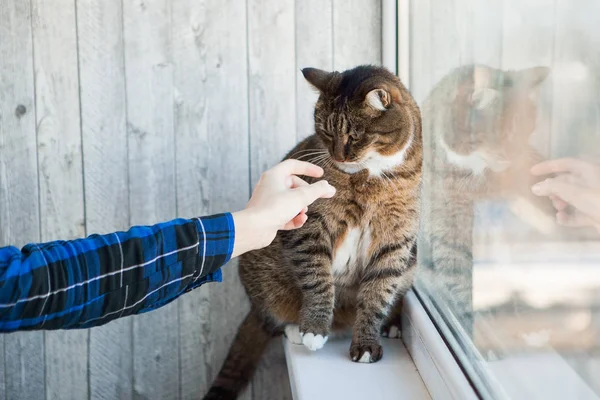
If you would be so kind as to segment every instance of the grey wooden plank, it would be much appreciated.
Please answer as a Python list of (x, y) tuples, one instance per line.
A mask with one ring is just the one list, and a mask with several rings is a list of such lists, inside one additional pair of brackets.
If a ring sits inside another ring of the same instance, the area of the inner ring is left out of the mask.
[(381, 0), (333, 0), (333, 65), (336, 70), (345, 70), (363, 64), (371, 64), (380, 65), (382, 61), (381, 46)]
[[(176, 216), (175, 174), (173, 125), (173, 98), (171, 53), (170, 0), (151, 0), (142, 2), (123, 2), (124, 40), (127, 101), (127, 118), (130, 212), (131, 224), (151, 224), (171, 219)], [(134, 398), (155, 399), (177, 399), (179, 394), (178, 317), (178, 304), (174, 302), (164, 308), (133, 318), (133, 364)]]
[(284, 338), (280, 337), (272, 341), (269, 345), (257, 370), (253, 383), (252, 390), (254, 400), (265, 399), (293, 400), (291, 389), (288, 370), (284, 351), (283, 350), (283, 342)]
[[(20, 247), (28, 242), (38, 241), (40, 237), (37, 165), (35, 123), (35, 100), (30, 5), (28, 1), (16, 2), (8, 0), (0, 0), (0, 93), (0, 246), (13, 245)], [(3, 370), (0, 374), (0, 398), (5, 399), (25, 398), (34, 400), (45, 398), (44, 377), (44, 337), (42, 332), (29, 332), (4, 335), (0, 335), (0, 364)]]
[[(33, 34), (36, 86), (37, 136), (40, 188), (41, 237), (43, 241), (80, 237), (85, 234), (80, 121), (75, 9), (73, 1), (62, 0), (50, 3), (38, 0), (33, 0)], [(88, 333), (84, 331), (59, 332), (45, 332), (46, 398), (75, 399), (87, 398), (88, 393), (87, 358), (88, 348)]]
[(272, 166), (296, 144), (295, 123), (295, 95), (296, 65), (294, 61), (294, 2), (290, 0), (248, 0), (248, 44), (249, 80), (251, 167), (251, 179), (254, 184), (263, 171)]
[[(107, 2), (99, 0), (79, 0), (77, 4), (77, 19), (81, 98), (82, 137), (85, 193), (86, 228), (88, 233), (106, 233), (127, 229), (129, 222), (128, 164), (126, 128), (126, 101), (123, 50), (122, 8), (120, 2)], [(104, 326), (90, 330), (89, 373), (90, 397), (94, 399), (131, 399), (133, 390), (132, 319), (117, 320)]]
[(333, 71), (333, 24), (332, 14), (333, 0), (307, 0), (296, 2), (295, 13), (295, 38), (296, 68), (295, 72), (296, 84), (296, 126), (297, 136), (299, 140), (314, 134), (314, 107), (318, 94), (306, 81), (300, 71), (303, 68), (310, 67)]
[[(263, 171), (277, 163), (296, 143), (296, 105), (295, 90), (297, 73), (294, 50), (295, 36), (294, 22), (295, 9), (294, 2), (289, 0), (284, 1), (274, 0), (265, 1), (249, 0), (248, 5), (248, 42), (250, 122), (250, 146), (251, 184), (255, 183)], [(268, 380), (274, 371), (268, 367), (275, 364), (271, 357), (280, 358), (282, 353), (281, 345), (274, 353), (268, 353), (263, 357), (253, 380), (252, 392), (255, 399), (262, 398), (284, 399), (289, 397), (289, 385)], [(256, 397), (256, 395), (268, 393), (268, 397)]]
[[(177, 169), (177, 211), (180, 216), (191, 217), (235, 210), (243, 207), (248, 197), (248, 140), (246, 34), (246, 11), (235, 1), (204, 1), (177, 0), (173, 2), (173, 45), (176, 153)], [(180, 358), (181, 399), (194, 399), (206, 392), (219, 369), (239, 324), (247, 309), (245, 296), (239, 282), (235, 263), (224, 266), (224, 283), (207, 285), (182, 297), (179, 307), (180, 335)], [(231, 111), (235, 101), (235, 112)]]

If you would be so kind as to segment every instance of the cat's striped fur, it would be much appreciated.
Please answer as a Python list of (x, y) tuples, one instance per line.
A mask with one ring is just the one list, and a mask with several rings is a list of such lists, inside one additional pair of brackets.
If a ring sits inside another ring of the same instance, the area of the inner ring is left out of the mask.
[(416, 238), (418, 226), (422, 148), (420, 112), (412, 97), (395, 75), (380, 67), (363, 66), (341, 73), (308, 69), (302, 70), (308, 81), (321, 92), (315, 111), (315, 134), (302, 142), (285, 157), (312, 160), (324, 166), (325, 177), (338, 191), (333, 199), (316, 201), (309, 209), (307, 223), (300, 230), (280, 232), (273, 243), (267, 248), (244, 255), (240, 260), (240, 276), (251, 301), (251, 311), (242, 325), (226, 360), (206, 399), (234, 399), (249, 380), (262, 352), (270, 339), (287, 331), (291, 340), (297, 341), (314, 350), (323, 346), (330, 332), (352, 329), (350, 359), (357, 362), (377, 362), (383, 355), (378, 339), (384, 326), (393, 316), (391, 312), (412, 283), (416, 262)]

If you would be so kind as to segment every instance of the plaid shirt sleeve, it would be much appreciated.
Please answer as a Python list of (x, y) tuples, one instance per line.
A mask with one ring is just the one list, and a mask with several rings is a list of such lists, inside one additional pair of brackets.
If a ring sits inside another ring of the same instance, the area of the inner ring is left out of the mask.
[(93, 235), (84, 239), (26, 245), (21, 251), (14, 247), (0, 248), (0, 332), (23, 330), (87, 328), (104, 324), (121, 317), (146, 312), (165, 305), (187, 292), (207, 282), (221, 281), (222, 277), (220, 268), (230, 260), (233, 249), (235, 230), (231, 213), (195, 219), (181, 219), (146, 227), (133, 227), (129, 231), (102, 235)]

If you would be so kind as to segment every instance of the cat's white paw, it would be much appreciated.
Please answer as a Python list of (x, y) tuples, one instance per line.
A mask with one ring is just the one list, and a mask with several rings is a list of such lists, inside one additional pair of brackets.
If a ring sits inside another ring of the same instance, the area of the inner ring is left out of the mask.
[(308, 333), (302, 334), (302, 344), (310, 350), (315, 351), (321, 349), (327, 341), (329, 337), (325, 336), (325, 337), (319, 334), (315, 335), (310, 332)]
[(386, 337), (393, 338), (397, 338), (397, 339), (401, 338), (401, 331), (398, 326), (393, 325), (391, 327), (390, 325), (388, 336)]
[(371, 363), (371, 357), (370, 352), (366, 351), (362, 356), (357, 362), (362, 363)]
[(299, 330), (299, 326), (294, 324), (288, 324), (290, 325), (286, 325), (284, 329), (285, 335), (289, 341), (293, 344), (299, 345), (303, 344), (303, 341), (302, 336)]

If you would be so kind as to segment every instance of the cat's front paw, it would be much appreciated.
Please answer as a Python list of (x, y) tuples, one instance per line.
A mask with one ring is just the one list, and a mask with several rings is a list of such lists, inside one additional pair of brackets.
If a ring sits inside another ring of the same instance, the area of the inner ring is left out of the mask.
[(330, 324), (328, 320), (313, 320), (306, 323), (301, 324), (299, 329), (302, 340), (302, 344), (310, 350), (315, 351), (321, 349), (328, 340), (328, 329)]
[(285, 326), (284, 331), (286, 338), (293, 344), (299, 345), (303, 344), (302, 335), (299, 329), (299, 326), (294, 324), (289, 324)]
[(354, 342), (352, 343), (350, 349), (350, 357), (352, 361), (362, 363), (373, 363), (378, 361), (382, 358), (383, 354), (383, 350), (381, 345), (374, 341), (369, 341), (367, 342), (356, 343)]
[(301, 333), (302, 337), (302, 344), (311, 351), (315, 351), (321, 349), (328, 340), (328, 336), (319, 334), (315, 334), (311, 332), (306, 333)]
[(389, 338), (401, 339), (401, 332), (400, 327), (394, 324), (389, 324), (391, 325), (384, 326), (382, 329), (381, 335), (384, 337)]

